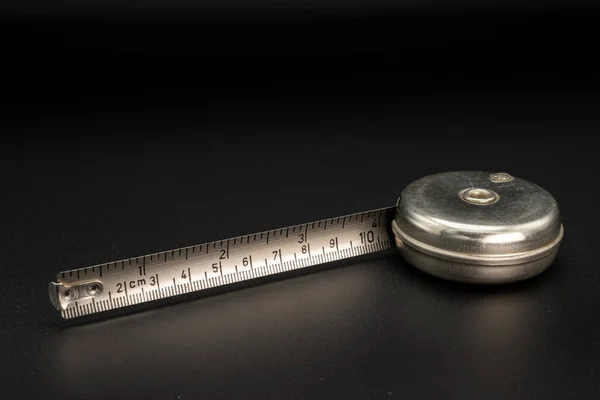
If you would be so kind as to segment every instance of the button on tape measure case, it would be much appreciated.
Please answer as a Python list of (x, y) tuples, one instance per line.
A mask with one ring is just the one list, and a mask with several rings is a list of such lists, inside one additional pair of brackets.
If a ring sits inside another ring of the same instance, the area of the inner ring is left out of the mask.
[(395, 206), (288, 227), (62, 272), (49, 285), (50, 301), (65, 319), (124, 307), (312, 266), (396, 247), (407, 262), (420, 270), (443, 279), (478, 284), (502, 284), (526, 279), (539, 274), (551, 265), (557, 254), (563, 235), (558, 204), (548, 192), (536, 184), (507, 174), (476, 171), (455, 171), (431, 175), (412, 182), (403, 190)]

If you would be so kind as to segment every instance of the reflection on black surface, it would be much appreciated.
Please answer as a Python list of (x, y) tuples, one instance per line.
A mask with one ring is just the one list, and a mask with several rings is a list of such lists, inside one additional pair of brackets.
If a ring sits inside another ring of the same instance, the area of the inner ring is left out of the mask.
[(65, 375), (80, 379), (97, 374), (106, 374), (118, 364), (122, 368), (144, 368), (152, 363), (159, 353), (163, 363), (178, 362), (185, 359), (192, 363), (207, 363), (213, 357), (227, 357), (242, 351), (248, 358), (255, 351), (257, 343), (268, 341), (271, 336), (275, 345), (289, 333), (298, 340), (313, 340), (310, 334), (301, 338), (297, 336), (297, 331), (312, 332), (318, 335), (319, 327), (331, 315), (341, 318), (348, 324), (355, 324), (353, 317), (357, 308), (368, 302), (368, 297), (374, 283), (364, 269), (344, 268), (325, 272), (301, 277), (199, 300), (105, 321), (90, 325), (64, 329), (57, 355), (62, 371)]
[[(222, 376), (239, 377), (238, 385), (246, 385), (250, 394), (256, 379), (289, 379), (301, 370), (305, 375), (326, 376), (330, 368), (344, 368), (351, 363), (360, 367), (361, 382), (350, 383), (348, 390), (357, 385), (379, 385), (414, 377), (436, 368), (431, 362), (436, 359), (444, 367), (432, 378), (432, 383), (458, 376), (470, 376), (482, 386), (513, 385), (520, 375), (510, 368), (523, 368), (535, 362), (535, 354), (529, 351), (538, 334), (531, 329), (532, 322), (540, 326), (537, 296), (546, 277), (520, 284), (494, 288), (484, 288), (450, 283), (427, 276), (392, 256), (348, 266), (97, 323), (64, 329), (59, 340), (54, 364), (48, 366), (64, 380), (89, 382), (73, 388), (73, 395), (86, 395), (89, 386), (100, 385), (99, 377), (110, 380), (113, 388), (134, 397), (148, 394), (172, 396), (181, 380), (196, 380), (205, 395), (216, 395), (211, 388), (223, 390), (223, 385), (212, 385)], [(187, 376), (172, 375), (171, 367), (185, 362)], [(143, 387), (130, 387), (127, 380), (136, 375), (136, 380), (150, 377)], [(373, 363), (385, 363), (386, 367), (372, 375)], [(318, 389), (302, 387), (307, 395)], [(452, 366), (463, 370), (458, 375)]]

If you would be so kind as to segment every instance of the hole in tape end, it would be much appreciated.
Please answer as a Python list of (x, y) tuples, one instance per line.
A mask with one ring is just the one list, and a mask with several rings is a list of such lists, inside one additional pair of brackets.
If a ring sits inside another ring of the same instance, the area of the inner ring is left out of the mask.
[(79, 284), (66, 286), (64, 283), (49, 282), (49, 294), (50, 300), (56, 309), (61, 310), (65, 310), (69, 304), (79, 300), (83, 300), (98, 296), (103, 292), (103, 286), (101, 282), (97, 281), (92, 281)]

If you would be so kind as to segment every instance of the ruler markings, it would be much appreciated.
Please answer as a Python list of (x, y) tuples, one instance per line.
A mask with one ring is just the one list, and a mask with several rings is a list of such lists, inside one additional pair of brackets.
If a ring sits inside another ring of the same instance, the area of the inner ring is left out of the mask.
[[(393, 242), (388, 229), (389, 222), (386, 211), (390, 209), (385, 209), (333, 218), (208, 243), (155, 253), (144, 256), (61, 272), (57, 276), (57, 283), (72, 287), (85, 284), (85, 276), (92, 274), (103, 286), (103, 290), (95, 297), (79, 298), (58, 310), (65, 319), (100, 312), (210, 288), (330, 262), (391, 248)], [(253, 255), (265, 260), (264, 265), (259, 266), (253, 265)], [(161, 287), (161, 278), (172, 280), (173, 286)], [(312, 251), (318, 247), (322, 250), (316, 254)], [(126, 263), (132, 268), (125, 268)], [(208, 272), (214, 275), (209, 278)], [(199, 275), (204, 277), (195, 279)]]

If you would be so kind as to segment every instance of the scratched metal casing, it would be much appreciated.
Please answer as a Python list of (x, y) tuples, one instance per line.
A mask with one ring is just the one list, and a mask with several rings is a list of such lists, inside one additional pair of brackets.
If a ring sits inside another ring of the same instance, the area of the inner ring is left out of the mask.
[(397, 210), (392, 226), (396, 243), (406, 261), (429, 274), (454, 281), (483, 284), (498, 284), (523, 280), (541, 273), (550, 266), (557, 254), (563, 235), (558, 204), (548, 192), (538, 185), (505, 173), (495, 173), (475, 171), (456, 171), (431, 175), (413, 182), (403, 190), (397, 204)]

